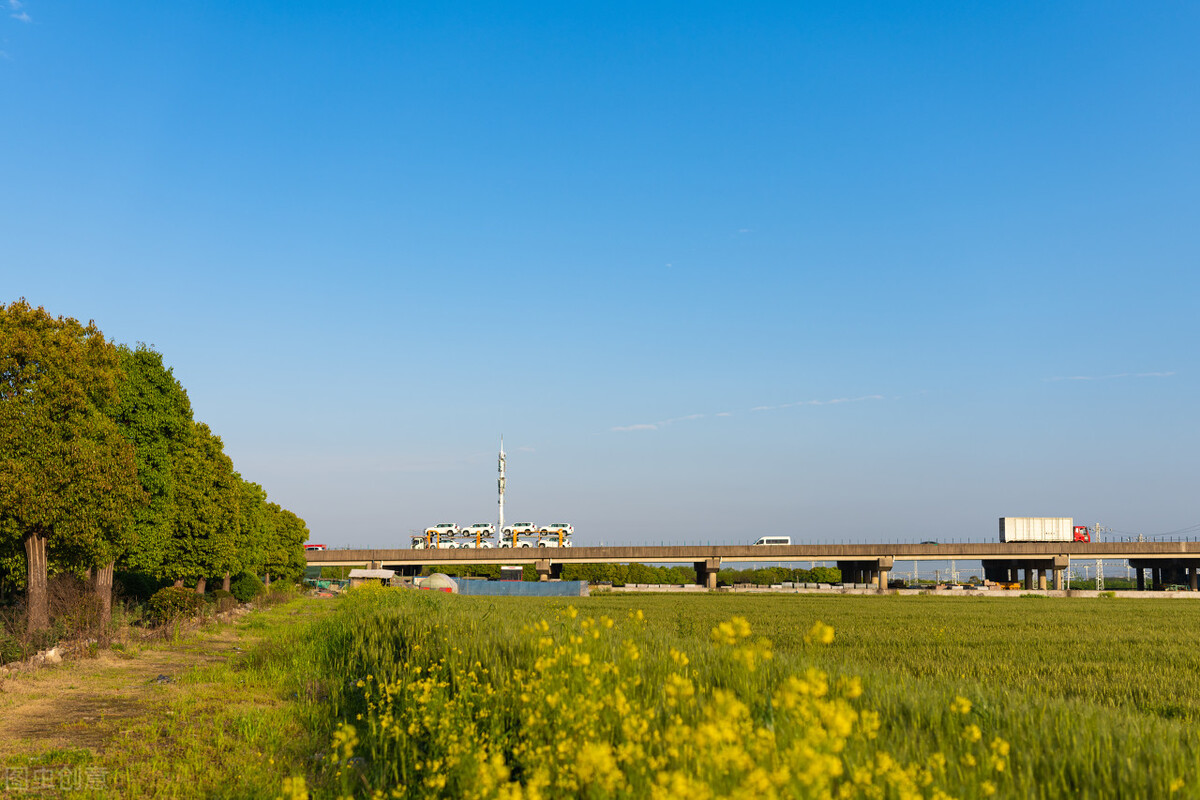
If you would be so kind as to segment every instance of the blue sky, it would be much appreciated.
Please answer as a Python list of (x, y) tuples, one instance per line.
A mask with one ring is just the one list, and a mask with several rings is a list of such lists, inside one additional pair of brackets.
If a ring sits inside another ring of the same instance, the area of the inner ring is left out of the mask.
[(55, 313), (95, 320), (111, 339), (159, 348), (243, 474), (307, 520), (317, 542), (386, 546), (429, 524), (495, 519), (495, 453), (501, 432), (509, 452), (508, 519), (575, 522), (579, 543), (746, 542), (769, 530), (806, 542), (994, 538), (997, 516), (1056, 515), (1150, 535), (1199, 523), (1196, 413), (1200, 245), (1200, 8), (1191, 3), (791, 3), (425, 4), (231, 3), (109, 4), (3, 0), (0, 31), (0, 300), (22, 297)]

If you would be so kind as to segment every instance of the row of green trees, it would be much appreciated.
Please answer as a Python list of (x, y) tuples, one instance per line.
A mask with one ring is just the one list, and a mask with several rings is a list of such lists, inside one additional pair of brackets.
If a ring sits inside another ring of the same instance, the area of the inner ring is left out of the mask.
[(21, 300), (0, 308), (0, 568), (23, 573), (29, 631), (49, 627), (47, 578), (56, 571), (88, 573), (108, 615), (114, 567), (205, 591), (206, 580), (245, 571), (290, 578), (302, 575), (307, 528), (300, 517), (270, 501), (261, 485), (242, 479), (209, 426), (195, 420), (188, 395), (157, 352), (142, 344), (132, 348), (107, 341), (94, 323), (54, 316)]
[(770, 567), (739, 570), (731, 569), (723, 569), (718, 572), (718, 583), (726, 585), (753, 584), (758, 585), (773, 585), (786, 582), (807, 583), (823, 583), (832, 584), (841, 582), (841, 571), (835, 568), (825, 567), (816, 567), (809, 569), (774, 566)]
[[(563, 564), (560, 577), (564, 580), (584, 580), (590, 583), (611, 583), (617, 586), (632, 584), (646, 584), (685, 585), (695, 583), (697, 578), (694, 568), (690, 566), (655, 566), (638, 563), (602, 563), (598, 564)], [(723, 569), (718, 572), (718, 583), (725, 585), (751, 584), (770, 585), (788, 582), (839, 583), (841, 579), (840, 571), (834, 568), (818, 567), (811, 569), (797, 569), (782, 567), (769, 567), (743, 570)], [(424, 568), (423, 575), (439, 572), (455, 577), (460, 576), (499, 577), (500, 565), (438, 565)], [(534, 565), (524, 565), (523, 580), (538, 580), (538, 575)], [(321, 577), (335, 577), (331, 571), (328, 575), (323, 569)]]

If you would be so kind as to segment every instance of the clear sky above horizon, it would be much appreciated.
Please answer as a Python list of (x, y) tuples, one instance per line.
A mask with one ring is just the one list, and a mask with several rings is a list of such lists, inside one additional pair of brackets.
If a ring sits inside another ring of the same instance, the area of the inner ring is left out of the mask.
[(1193, 3), (379, 3), (244, 2), (129, 4), (0, 0), (0, 303), (24, 297), (56, 314), (95, 320), (109, 338), (159, 349), (242, 473), (308, 522), (314, 540), (334, 545), (407, 545), (408, 533), (436, 522), (494, 521), (497, 440), (509, 450), (506, 518), (574, 522), (579, 543), (744, 542), (770, 531), (804, 542), (995, 538), (998, 516), (1070, 516), (1127, 533), (1159, 534), (1200, 524), (1197, 414), (1200, 276), (1200, 7)]

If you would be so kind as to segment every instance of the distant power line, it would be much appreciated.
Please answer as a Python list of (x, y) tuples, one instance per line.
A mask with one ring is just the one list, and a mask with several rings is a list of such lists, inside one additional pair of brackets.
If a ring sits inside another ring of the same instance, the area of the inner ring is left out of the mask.
[(1143, 536), (1148, 539), (1172, 537), (1195, 533), (1200, 535), (1200, 523), (1196, 523), (1183, 528), (1155, 534), (1142, 534), (1139, 532), (1119, 530), (1112, 529), (1113, 533), (1131, 536)]

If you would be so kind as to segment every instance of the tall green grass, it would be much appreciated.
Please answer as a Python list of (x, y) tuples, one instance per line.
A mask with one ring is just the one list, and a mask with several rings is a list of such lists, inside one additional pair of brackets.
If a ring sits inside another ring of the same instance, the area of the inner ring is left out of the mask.
[[(736, 699), (725, 723), (738, 732), (740, 752), (772, 776), (789, 764), (793, 777), (763, 787), (782, 796), (822, 796), (825, 791), (857, 796), (935, 796), (939, 790), (959, 797), (1193, 797), (1200, 772), (1200, 737), (1192, 730), (1200, 709), (1200, 672), (1180, 630), (1194, 621), (1190, 604), (1141, 601), (1050, 601), (855, 597), (605, 596), (575, 601), (576, 617), (562, 600), (460, 597), (385, 590), (353, 591), (304, 635), (309, 670), (323, 697), (312, 723), (331, 733), (329, 754), (307, 779), (322, 791), (364, 796), (399, 789), (406, 796), (651, 796), (673, 796), (656, 781), (681, 780), (692, 796), (746, 790), (749, 772), (711, 773), (704, 765), (716, 757), (700, 734), (716, 696)], [(855, 720), (824, 783), (803, 784), (787, 748), (750, 747), (750, 740), (808, 736), (779, 715), (785, 686), (814, 669), (828, 673), (829, 698), (840, 697)], [(669, 755), (679, 729), (693, 733), (705, 758)], [(713, 632), (736, 617), (747, 620), (751, 634), (729, 643)], [(813, 625), (822, 619), (837, 632), (828, 647), (812, 643)], [(683, 679), (695, 694), (690, 706), (671, 693)], [(580, 628), (587, 618), (613, 620), (612, 629)], [(642, 747), (642, 760), (622, 758), (622, 748)], [(619, 781), (599, 768), (607, 757), (621, 774)], [(647, 731), (630, 731), (627, 719), (646, 719)], [(628, 703), (618, 708), (603, 700), (619, 691)], [(952, 710), (961, 697), (970, 703), (966, 715)], [(862, 696), (844, 690), (861, 676)], [(615, 674), (599, 674), (599, 664), (611, 664)], [(550, 671), (537, 667), (558, 652)], [(997, 768), (997, 740), (1006, 752)]]

